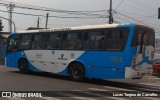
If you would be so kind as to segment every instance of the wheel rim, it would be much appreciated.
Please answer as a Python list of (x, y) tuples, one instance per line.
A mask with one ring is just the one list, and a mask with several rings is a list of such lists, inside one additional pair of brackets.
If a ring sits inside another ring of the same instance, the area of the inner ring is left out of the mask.
[(19, 70), (20, 68), (21, 73), (28, 73), (28, 68), (27, 61), (25, 60), (21, 60), (19, 66)]
[(72, 72), (73, 77), (77, 78), (77, 79), (81, 77), (82, 75), (81, 68), (80, 70), (79, 65), (74, 65), (71, 70)]
[(25, 61), (22, 61), (20, 65), (20, 69), (22, 70), (25, 66), (25, 64), (26, 66)]

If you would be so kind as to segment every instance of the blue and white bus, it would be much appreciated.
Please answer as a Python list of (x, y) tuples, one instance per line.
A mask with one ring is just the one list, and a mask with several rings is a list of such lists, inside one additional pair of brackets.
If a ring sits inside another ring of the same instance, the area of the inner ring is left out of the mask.
[(63, 75), (67, 75), (73, 80), (77, 81), (81, 81), (85, 78), (109, 79), (137, 78), (141, 78), (143, 76), (147, 75), (151, 75), (152, 71), (152, 66), (154, 54), (155, 40), (155, 33), (153, 29), (146, 26), (132, 23), (125, 23), (123, 24), (114, 24), (96, 25), (75, 27), (54, 29), (45, 29), (25, 31), (10, 35), (8, 39), (7, 51), (6, 60), (6, 66), (9, 67), (19, 68), (21, 73), (27, 73), (30, 71), (50, 72), (51, 73)]

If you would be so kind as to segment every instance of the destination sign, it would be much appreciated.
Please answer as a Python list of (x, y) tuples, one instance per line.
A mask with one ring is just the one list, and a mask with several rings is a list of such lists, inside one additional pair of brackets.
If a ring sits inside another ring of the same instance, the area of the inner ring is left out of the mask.
[(49, 32), (62, 31), (68, 31), (72, 29), (70, 28), (60, 28), (58, 29), (47, 29), (39, 30), (39, 32)]

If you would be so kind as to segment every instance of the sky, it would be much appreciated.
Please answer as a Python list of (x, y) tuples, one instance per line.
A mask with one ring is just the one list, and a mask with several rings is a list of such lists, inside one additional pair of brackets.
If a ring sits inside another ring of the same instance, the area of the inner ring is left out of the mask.
[[(45, 17), (47, 13), (49, 13), (48, 24), (48, 28), (58, 28), (76, 26), (89, 25), (104, 24), (108, 23), (108, 13), (110, 0), (0, 0), (0, 16), (4, 17), (9, 19), (9, 14), (7, 8), (4, 4), (8, 4), (11, 2), (15, 5), (12, 16), (13, 17), (12, 19), (16, 25), (16, 29), (17, 31), (26, 29), (29, 27), (37, 27), (37, 23), (38, 17), (40, 18), (40, 22), (39, 26), (43, 28), (45, 27), (46, 17)], [(132, 22), (141, 23), (151, 27), (155, 29), (156, 33), (156, 35), (160, 35), (160, 19), (158, 19), (158, 9), (160, 6), (160, 0), (112, 0), (113, 4), (112, 6), (113, 12), (113, 18), (115, 22), (119, 23)], [(2, 18), (2, 22), (4, 27), (4, 31), (8, 32), (9, 30), (8, 21)], [(50, 9), (53, 11), (47, 11), (37, 10), (22, 8), (23, 7), (37, 8), (46, 9)]]

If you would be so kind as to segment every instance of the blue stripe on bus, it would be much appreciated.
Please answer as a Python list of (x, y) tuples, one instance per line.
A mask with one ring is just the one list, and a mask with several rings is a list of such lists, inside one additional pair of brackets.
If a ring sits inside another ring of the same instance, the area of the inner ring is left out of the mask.
[[(18, 68), (18, 62), (20, 58), (24, 58), (28, 60), (28, 59), (25, 53), (22, 55), (22, 51), (17, 51), (19, 52), (12, 53), (7, 55), (7, 58), (12, 58), (14, 59), (7, 59), (7, 64), (6, 62), (7, 65), (5, 66), (16, 68)], [(28, 64), (29, 70), (34, 71), (43, 72), (37, 68), (30, 63), (30, 61), (28, 61)], [(11, 56), (12, 56), (13, 57), (11, 57)], [(9, 60), (9, 61), (8, 62), (8, 60)]]

